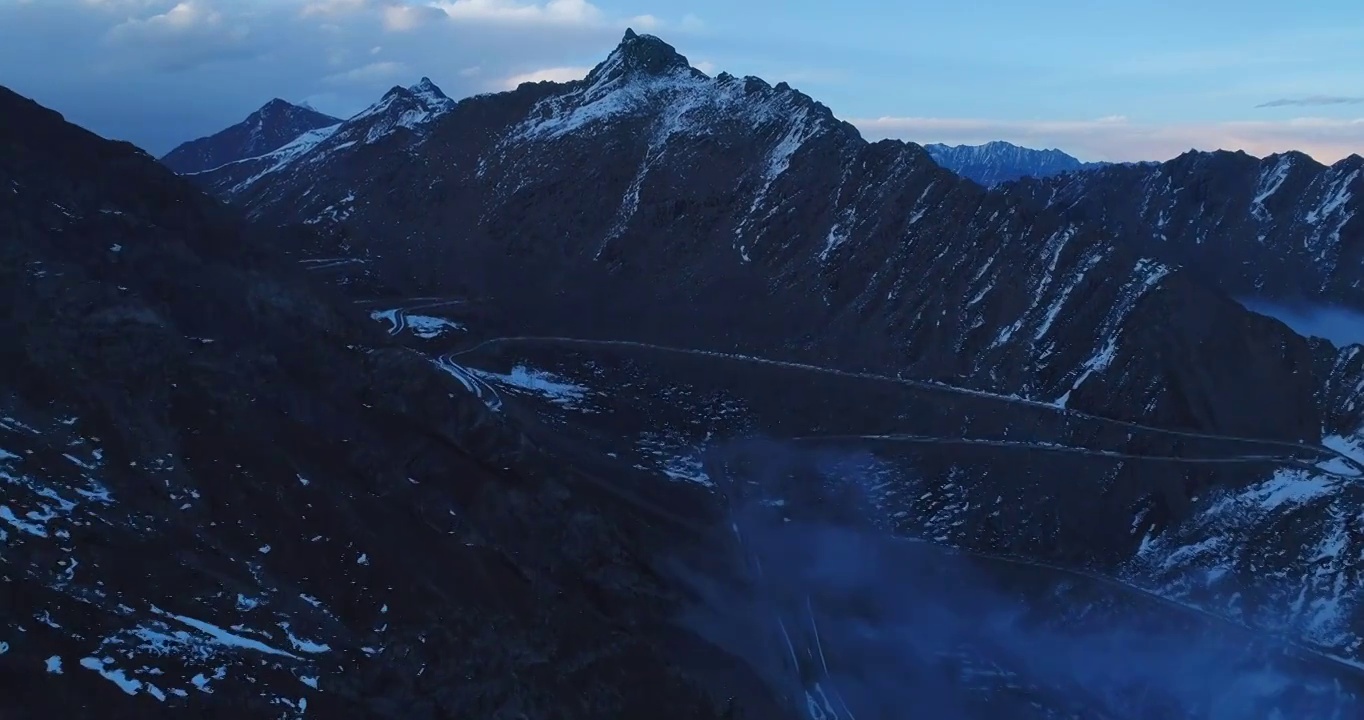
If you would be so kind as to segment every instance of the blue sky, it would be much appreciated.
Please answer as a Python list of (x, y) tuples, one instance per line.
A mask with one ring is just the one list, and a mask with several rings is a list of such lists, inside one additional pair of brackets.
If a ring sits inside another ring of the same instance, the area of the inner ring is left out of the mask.
[(870, 138), (890, 136), (921, 142), (977, 143), (995, 139), (1062, 148), (1085, 159), (1163, 159), (1188, 149), (1244, 149), (1255, 154), (1300, 148), (1327, 162), (1364, 149), (1364, 16), (1356, 0), (1316, 0), (1312, 4), (1262, 0), (1149, 0), (1139, 3), (1064, 0), (927, 2), (766, 0), (266, 0), (0, 0), (0, 80), (99, 132), (137, 142), (154, 152), (233, 123), (273, 96), (310, 103), (341, 116), (362, 108), (390, 86), (429, 76), (454, 96), (504, 89), (520, 79), (573, 79), (607, 54), (627, 25), (665, 38), (707, 73), (723, 70), (792, 83), (859, 126)]

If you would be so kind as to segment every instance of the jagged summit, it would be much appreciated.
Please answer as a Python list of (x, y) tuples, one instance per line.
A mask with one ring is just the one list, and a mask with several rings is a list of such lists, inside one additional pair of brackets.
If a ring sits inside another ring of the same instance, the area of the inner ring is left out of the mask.
[(1351, 169), (1351, 170), (1364, 168), (1364, 157), (1357, 153), (1351, 153), (1351, 154), (1339, 160), (1331, 166), (1334, 168)]
[(364, 115), (372, 113), (376, 108), (391, 106), (395, 102), (421, 105), (433, 110), (441, 109), (453, 104), (453, 100), (440, 89), (429, 77), (423, 76), (417, 83), (410, 86), (395, 85), (387, 91), (377, 104), (359, 114)]
[(298, 107), (306, 107), (302, 105), (295, 105), (281, 98), (276, 97), (267, 102), (252, 115), (268, 114), (274, 112), (286, 111), (291, 108)]
[(275, 97), (250, 114), (241, 122), (215, 134), (182, 144), (161, 158), (161, 163), (181, 174), (200, 172), (274, 151), (306, 132), (337, 124), (340, 120), (312, 109)]
[(703, 73), (692, 67), (686, 57), (677, 52), (674, 47), (656, 36), (636, 33), (628, 27), (621, 41), (608, 57), (588, 74), (586, 81), (590, 86), (631, 76), (662, 76), (678, 72), (697, 77), (705, 77)]
[(449, 98), (429, 77), (423, 76), (417, 83), (408, 89), (415, 94), (433, 96), (444, 98)]
[(996, 140), (979, 145), (925, 144), (924, 148), (938, 164), (980, 184), (989, 187), (1026, 177), (1049, 177), (1057, 174), (1101, 167), (1104, 163), (1086, 163), (1058, 149), (1053, 148), (1037, 149), (1019, 146), (1006, 141)]

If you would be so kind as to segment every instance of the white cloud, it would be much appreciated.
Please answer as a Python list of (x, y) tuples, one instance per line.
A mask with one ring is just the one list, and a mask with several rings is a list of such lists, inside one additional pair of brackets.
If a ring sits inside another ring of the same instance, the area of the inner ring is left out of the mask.
[(459, 21), (484, 21), (565, 25), (594, 25), (603, 22), (605, 16), (599, 8), (586, 0), (549, 0), (543, 3), (526, 3), (513, 0), (446, 0), (441, 2), (432, 2), (431, 6), (442, 10), (452, 19)]
[(372, 86), (385, 85), (402, 80), (414, 72), (404, 63), (396, 61), (379, 61), (371, 63), (346, 71), (330, 75), (324, 78), (324, 82), (336, 85), (349, 85)]
[(146, 0), (118, 0), (118, 7), (125, 11), (140, 9), (154, 13), (143, 17), (132, 17), (110, 27), (103, 35), (104, 44), (125, 50), (124, 61), (132, 67), (147, 67), (180, 72), (204, 63), (227, 59), (244, 52), (251, 27), (242, 19), (230, 18), (215, 5), (206, 0), (182, 0), (158, 12), (167, 3), (157, 3)]
[(634, 29), (641, 31), (651, 31), (659, 29), (664, 25), (663, 21), (653, 15), (645, 14), (631, 18), (626, 22)]
[(514, 89), (522, 83), (547, 81), (563, 83), (581, 79), (592, 69), (588, 67), (551, 67), (511, 76), (501, 81), (497, 89), (504, 90)]
[(1004, 121), (966, 118), (892, 117), (850, 120), (870, 139), (893, 137), (920, 143), (978, 144), (992, 140), (1003, 140), (1032, 147), (1055, 147), (1087, 160), (1166, 160), (1188, 150), (1242, 150), (1257, 157), (1297, 149), (1322, 162), (1332, 162), (1364, 149), (1364, 119), (1306, 117), (1280, 121), (1238, 121), (1191, 123), (1137, 123), (1117, 115), (1091, 120)]
[(354, 13), (368, 8), (370, 4), (369, 0), (313, 0), (302, 5), (301, 15), (305, 17), (317, 16), (332, 17)]
[(131, 18), (111, 28), (108, 37), (118, 40), (136, 40), (185, 34), (198, 30), (221, 26), (223, 19), (222, 14), (203, 0), (186, 0), (176, 4), (166, 11), (143, 19)]
[(381, 10), (384, 29), (395, 32), (404, 32), (413, 30), (426, 24), (448, 19), (446, 14), (438, 8), (403, 4), (393, 4), (385, 7)]

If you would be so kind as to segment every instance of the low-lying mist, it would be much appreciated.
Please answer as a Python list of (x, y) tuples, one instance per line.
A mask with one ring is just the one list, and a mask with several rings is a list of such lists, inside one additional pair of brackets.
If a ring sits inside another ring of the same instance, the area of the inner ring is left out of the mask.
[[(722, 531), (734, 551), (735, 579), (695, 573), (688, 576), (700, 600), (684, 620), (691, 628), (756, 668), (791, 708), (792, 717), (820, 720), (864, 720), (904, 718), (1007, 720), (1031, 718), (1244, 720), (1258, 718), (1362, 718), (1355, 677), (1343, 669), (1327, 667), (1241, 629), (1075, 574), (972, 556), (886, 532), (858, 476), (867, 459), (761, 441), (744, 441), (713, 451), (707, 461), (713, 476), (728, 484), (732, 525)], [(1080, 594), (1073, 591), (1077, 583), (1093, 585)]]
[(1248, 310), (1280, 320), (1301, 336), (1324, 338), (1338, 347), (1354, 344), (1364, 344), (1364, 313), (1337, 306), (1305, 303), (1276, 302), (1253, 298), (1237, 298), (1238, 302)]

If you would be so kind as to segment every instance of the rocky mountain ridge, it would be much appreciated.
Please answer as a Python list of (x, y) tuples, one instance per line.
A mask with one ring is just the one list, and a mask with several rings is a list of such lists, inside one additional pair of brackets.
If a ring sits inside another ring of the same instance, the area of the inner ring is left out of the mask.
[(1026, 177), (1042, 178), (1065, 173), (1096, 169), (1109, 164), (1101, 162), (1084, 162), (1058, 149), (1038, 149), (1023, 147), (1002, 141), (992, 141), (979, 145), (949, 145), (937, 143), (923, 145), (924, 149), (942, 166), (984, 186), (989, 187)]
[(1124, 235), (1144, 251), (1189, 268), (1229, 294), (1272, 301), (1344, 305), (1356, 309), (1364, 308), (1364, 213), (1364, 158), (1354, 154), (1327, 167), (1298, 151), (1258, 158), (1239, 152), (1189, 152), (1159, 165), (1140, 167), (1110, 167), (1094, 172), (1013, 183), (1004, 192), (1027, 197), (1098, 231)]
[[(1308, 440), (1321, 433), (1311, 344), (1208, 290), (1180, 270), (1005, 193), (989, 193), (941, 168), (919, 146), (891, 141), (868, 144), (823, 106), (787, 86), (722, 74), (708, 79), (660, 39), (632, 34), (581, 82), (527, 84), (513, 92), (465, 99), (421, 132), (338, 153), (318, 148), (248, 184), (202, 175), (195, 180), (268, 223), (326, 223), (406, 283), (432, 292), (453, 281), (526, 309), (519, 321), (561, 331), (611, 333), (702, 347), (759, 349), (924, 377), (1155, 424)], [(573, 192), (586, 181), (600, 192)], [(1194, 368), (1221, 366), (1215, 375)]]
[(344, 121), (303, 133), (269, 152), (245, 157), (199, 173), (191, 173), (196, 183), (223, 199), (230, 200), (244, 193), (265, 178), (282, 173), (304, 177), (333, 153), (360, 152), (395, 133), (421, 135), (430, 124), (449, 111), (456, 104), (427, 77), (410, 87), (394, 86), (378, 102)]
[(268, 102), (239, 123), (212, 135), (181, 144), (162, 157), (161, 162), (178, 173), (189, 173), (205, 171), (235, 161), (268, 153), (307, 132), (336, 125), (339, 120), (307, 107), (292, 104), (277, 98)]
[[(667, 383), (629, 412), (547, 420), (616, 457), (625, 438), (664, 456), (663, 475), (702, 485), (739, 474), (725, 464), (709, 465), (700, 449), (730, 434), (799, 426), (800, 441), (853, 447), (875, 459), (852, 474), (873, 479), (872, 500), (887, 527), (909, 537), (1124, 584), (1234, 623), (1296, 639), (1339, 669), (1362, 659), (1357, 479), (1363, 359), (1245, 310), (1203, 277), (1121, 232), (1074, 217), (1008, 185), (989, 191), (942, 168), (916, 144), (868, 142), (819, 103), (787, 86), (700, 72), (659, 38), (628, 33), (611, 55), (580, 82), (526, 84), (511, 92), (464, 99), (418, 131), (388, 133), (370, 143), (309, 152), (249, 178), (193, 177), (264, 223), (309, 225), (326, 237), (326, 250), (313, 255), (350, 288), (381, 289), (394, 305), (375, 316), (403, 333), (401, 297), (459, 295), (486, 306), (472, 335), (441, 351), (441, 363), (494, 408), (516, 393), (565, 393), (550, 406), (584, 406), (588, 377), (624, 393), (623, 371), (677, 374), (683, 362), (704, 362), (704, 383), (751, 385), (751, 415), (773, 414), (764, 424), (727, 426), (713, 403), (698, 404), (675, 434), (655, 427), (678, 395)], [(810, 374), (867, 382), (859, 396), (844, 386), (816, 392)], [(588, 346), (645, 353), (625, 359), (575, 353)], [(877, 404), (891, 386), (916, 393), (888, 407)], [(739, 365), (758, 365), (770, 371), (746, 376)]]

